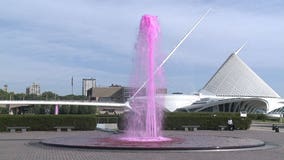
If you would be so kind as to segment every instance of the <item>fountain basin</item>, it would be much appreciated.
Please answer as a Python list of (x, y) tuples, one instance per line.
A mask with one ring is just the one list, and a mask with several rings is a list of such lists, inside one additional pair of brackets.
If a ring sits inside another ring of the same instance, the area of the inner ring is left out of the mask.
[(81, 148), (100, 149), (125, 150), (211, 150), (234, 149), (251, 148), (264, 146), (265, 144), (262, 140), (243, 138), (233, 137), (217, 136), (209, 135), (178, 135), (174, 137), (168, 137), (162, 141), (145, 141), (141, 140), (139, 141), (128, 139), (128, 137), (125, 139), (123, 135), (119, 135), (105, 134), (102, 136), (97, 136), (95, 133), (94, 135), (82, 136), (84, 135), (76, 136), (64, 137), (60, 137), (42, 140), (41, 143), (48, 145), (63, 147)]

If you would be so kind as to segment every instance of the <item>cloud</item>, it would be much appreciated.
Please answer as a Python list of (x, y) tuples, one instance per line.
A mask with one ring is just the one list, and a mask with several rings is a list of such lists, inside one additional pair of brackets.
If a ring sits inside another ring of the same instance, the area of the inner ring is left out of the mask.
[[(80, 93), (80, 77), (95, 77), (100, 84), (117, 83), (127, 85), (129, 74), (132, 66), (131, 61), (134, 54), (134, 46), (138, 29), (140, 17), (144, 14), (158, 15), (161, 26), (161, 53), (165, 55), (171, 50), (201, 15), (209, 8), (214, 9), (178, 50), (165, 66), (166, 75), (171, 83), (170, 90), (189, 93), (193, 90), (203, 86), (206, 81), (232, 52), (239, 48), (247, 40), (247, 45), (240, 54), (243, 60), (277, 88), (282, 88), (277, 76), (271, 77), (267, 72), (283, 72), (284, 68), (282, 62), (283, 56), (282, 52), (284, 48), (282, 38), (284, 25), (282, 21), (284, 15), (283, 2), (279, 0), (267, 1), (227, 1), (223, 0), (209, 1), (178, 1), (164, 0), (151, 1), (113, 0), (106, 1), (92, 0), (43, 0), (39, 1), (31, 0), (11, 1), (0, 1), (0, 61), (1, 68), (9, 68), (0, 71), (1, 77), (0, 84), (5, 83), (15, 85), (13, 90), (18, 91), (35, 81), (39, 81), (45, 90), (53, 90), (62, 94), (69, 93), (69, 83), (71, 75), (78, 75), (77, 86), (77, 93)], [(191, 87), (182, 87), (172, 81), (177, 81), (182, 84), (192, 83)]]
[(51, 90), (62, 95), (67, 94), (71, 94), (71, 77), (74, 77), (74, 90), (76, 94), (81, 94), (81, 80), (84, 78), (96, 78), (99, 85), (107, 86), (118, 81), (124, 84), (127, 84), (128, 74), (123, 74), (111, 72), (106, 72), (101, 70), (89, 68), (79, 67), (70, 67), (63, 65), (50, 65), (50, 63), (39, 62), (33, 61), (28, 58), (17, 57), (13, 57), (2, 55), (0, 55), (0, 63), (2, 67), (0, 84), (8, 84), (10, 91), (25, 92), (25, 88), (31, 85), (33, 82), (40, 83), (42, 91), (47, 91)]

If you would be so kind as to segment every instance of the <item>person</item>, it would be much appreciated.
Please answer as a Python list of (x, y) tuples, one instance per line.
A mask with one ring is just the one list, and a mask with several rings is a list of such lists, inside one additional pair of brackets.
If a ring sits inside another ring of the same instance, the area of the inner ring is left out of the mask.
[(228, 130), (233, 131), (234, 129), (234, 127), (233, 120), (230, 118), (227, 123), (228, 125)]

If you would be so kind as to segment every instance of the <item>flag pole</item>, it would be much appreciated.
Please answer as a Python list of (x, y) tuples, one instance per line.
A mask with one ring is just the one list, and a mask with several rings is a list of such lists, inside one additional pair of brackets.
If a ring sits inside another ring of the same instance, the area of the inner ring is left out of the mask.
[(73, 77), (72, 75), (71, 81), (72, 93), (72, 95), (74, 95), (73, 88)]

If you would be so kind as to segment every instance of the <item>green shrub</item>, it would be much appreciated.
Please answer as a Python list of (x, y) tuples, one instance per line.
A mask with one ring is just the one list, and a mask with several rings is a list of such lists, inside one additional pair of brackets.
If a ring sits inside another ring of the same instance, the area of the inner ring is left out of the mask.
[[(164, 118), (163, 124), (163, 128), (167, 130), (183, 130), (183, 125), (200, 125), (200, 129), (207, 130), (217, 130), (219, 125), (227, 125), (228, 118), (232, 118), (234, 124), (236, 128), (241, 129), (247, 129), (249, 128), (251, 123), (251, 119), (249, 118), (241, 118), (239, 114), (237, 113), (197, 113), (177, 112), (173, 112), (169, 113), (165, 113)], [(119, 117), (119, 121), (118, 125), (119, 129), (125, 129), (127, 125), (127, 115), (123, 115)]]
[(29, 126), (31, 131), (44, 131), (55, 130), (54, 127), (57, 126), (74, 126), (76, 131), (77, 130), (94, 130), (96, 127), (96, 116), (94, 115), (0, 115), (0, 131), (6, 131), (6, 127), (19, 126)]
[(231, 113), (181, 113), (177, 112), (175, 113), (167, 113), (165, 116), (164, 125), (164, 129), (168, 129), (173, 130), (171, 129), (181, 130), (183, 129), (182, 125), (200, 125), (200, 129), (209, 130), (217, 130), (219, 125), (227, 125), (228, 118), (229, 120), (231, 117), (236, 128), (241, 129), (247, 129), (250, 127), (251, 121), (249, 118), (244, 119), (239, 116), (239, 114)]
[(1, 108), (0, 106), (0, 114), (8, 114), (9, 110), (8, 108)]
[(260, 120), (264, 121), (269, 119), (267, 115), (263, 114), (248, 114), (248, 117), (253, 120)]
[(96, 116), (97, 118), (97, 123), (118, 123), (119, 119), (120, 116), (118, 115), (98, 115)]

